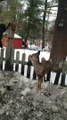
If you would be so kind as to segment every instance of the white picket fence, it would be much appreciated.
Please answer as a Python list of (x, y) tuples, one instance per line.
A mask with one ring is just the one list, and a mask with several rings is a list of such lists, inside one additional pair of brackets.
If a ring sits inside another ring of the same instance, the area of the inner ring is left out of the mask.
[[(26, 78), (28, 74), (29, 71), (29, 77), (32, 81), (33, 79), (34, 71), (34, 67), (32, 65), (30, 66), (26, 63), (28, 63), (28, 57), (29, 55), (37, 52), (37, 51), (25, 49), (14, 49), (14, 53), (13, 56), (14, 54), (13, 59), (13, 65), (12, 63), (13, 66), (12, 71), (17, 71), (21, 74), (24, 75)], [(1, 66), (3, 67), (0, 69), (5, 70), (7, 69), (5, 69), (6, 67), (6, 48), (1, 49), (0, 47), (0, 60), (1, 58), (0, 64), (3, 64)], [(40, 52), (40, 58), (39, 56), (41, 62), (41, 58), (43, 58), (44, 57), (47, 61), (49, 59), (50, 53), (43, 51)], [(52, 72), (51, 71), (50, 83), (52, 83), (53, 85), (56, 75), (56, 73)], [(61, 82), (62, 73), (61, 72), (58, 84), (62, 83)], [(65, 81), (65, 85), (67, 85), (67, 75), (66, 73)], [(24, 67), (22, 68), (23, 63), (24, 63)], [(18, 56), (20, 58), (17, 58), (17, 54)], [(37, 78), (35, 77), (34, 77), (35, 79)], [(23, 74), (22, 73), (23, 70)], [(17, 70), (16, 69), (17, 67)]]

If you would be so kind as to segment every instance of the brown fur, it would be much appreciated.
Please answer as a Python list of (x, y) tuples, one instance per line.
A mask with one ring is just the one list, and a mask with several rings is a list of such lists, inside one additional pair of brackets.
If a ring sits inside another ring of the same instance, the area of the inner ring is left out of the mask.
[(36, 53), (29, 56), (29, 57), (34, 67), (35, 72), (38, 77), (38, 89), (41, 89), (41, 85), (43, 81), (44, 74), (49, 73), (47, 72), (51, 71), (52, 67), (52, 65), (50, 61), (46, 61), (44, 58), (40, 64), (39, 60), (39, 56), (40, 52), (38, 52)]
[(38, 89), (41, 89), (41, 83), (42, 85), (44, 75), (47, 74), (52, 71), (56, 72), (60, 72), (63, 70), (58, 67), (59, 66), (53, 65), (54, 64), (50, 61), (47, 61), (43, 58), (41, 62), (39, 62), (39, 57), (40, 51), (36, 53), (29, 56), (29, 58), (32, 63), (34, 67), (35, 72), (38, 77)]

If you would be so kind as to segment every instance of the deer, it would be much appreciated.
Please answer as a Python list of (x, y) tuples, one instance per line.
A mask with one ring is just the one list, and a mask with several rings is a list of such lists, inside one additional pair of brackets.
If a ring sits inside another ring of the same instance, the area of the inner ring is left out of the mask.
[(32, 63), (34, 67), (35, 72), (38, 78), (38, 85), (37, 85), (39, 90), (40, 88), (41, 90), (41, 87), (43, 80), (44, 75), (49, 73), (52, 69), (52, 63), (49, 61), (44, 60), (46, 59), (42, 59), (41, 63), (39, 60), (40, 51), (38, 51), (38, 52), (31, 55), (29, 55), (29, 59)]
[(45, 75), (46, 74), (47, 74), (52, 71), (58, 73), (56, 72), (60, 72), (63, 70), (58, 67), (59, 66), (54, 65), (52, 61), (51, 60), (47, 60), (44, 58), (43, 57), (41, 63), (39, 60), (40, 51), (38, 51), (38, 52), (31, 55), (29, 55), (29, 59), (33, 65), (34, 67), (35, 72), (38, 78), (38, 86), (37, 84), (39, 90), (40, 89), (41, 91), (42, 81), (43, 83), (43, 78)]

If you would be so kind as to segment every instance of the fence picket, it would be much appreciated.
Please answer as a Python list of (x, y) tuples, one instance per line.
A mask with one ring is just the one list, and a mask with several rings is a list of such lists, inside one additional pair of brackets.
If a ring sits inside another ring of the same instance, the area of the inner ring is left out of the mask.
[(22, 60), (21, 69), (21, 74), (24, 75), (24, 67), (26, 56), (26, 54), (24, 52), (22, 55), (22, 59), (21, 62)]
[(1, 53), (0, 60), (0, 68), (2, 71), (3, 65), (3, 61), (4, 49), (2, 47), (1, 51), (0, 55)]
[(19, 58), (20, 54), (19, 51), (17, 51), (16, 56), (16, 63), (15, 70), (18, 71), (19, 65)]
[(24, 65), (25, 64), (26, 54), (24, 52), (22, 55), (22, 64)]
[(24, 65), (22, 63), (21, 68), (21, 75), (24, 75)]
[(30, 78), (31, 80), (34, 79), (34, 75), (33, 77), (34, 73), (34, 68), (35, 67), (31, 66)]
[(28, 65), (27, 74), (27, 78), (30, 78), (30, 75), (31, 67), (32, 66)]
[(37, 79), (36, 78), (36, 74), (34, 70), (33, 76), (33, 80)]

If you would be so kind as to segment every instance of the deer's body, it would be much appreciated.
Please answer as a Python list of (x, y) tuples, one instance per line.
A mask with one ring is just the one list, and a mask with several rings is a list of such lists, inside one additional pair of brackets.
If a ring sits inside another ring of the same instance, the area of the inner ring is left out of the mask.
[(39, 56), (40, 52), (37, 52), (37, 53), (30, 55), (30, 59), (34, 67), (35, 72), (38, 77), (38, 89), (41, 89), (41, 85), (43, 81), (44, 74), (49, 73), (51, 70), (52, 69), (52, 65), (50, 61), (46, 61), (44, 58), (40, 64), (39, 60)]
[(38, 89), (41, 89), (41, 83), (42, 85), (44, 75), (47, 74), (52, 71), (55, 72), (62, 72), (62, 68), (61, 67), (60, 69), (58, 65), (54, 65), (51, 61), (47, 61), (44, 59), (43, 58), (41, 62), (39, 62), (39, 57), (40, 51), (36, 53), (29, 56), (29, 58), (31, 61), (34, 67), (35, 72), (38, 77)]
[(35, 71), (37, 75), (43, 75), (47, 73), (51, 70), (52, 66), (49, 61), (45, 61), (44, 59), (44, 63), (40, 62), (42, 63), (36, 63), (38, 62), (34, 63), (33, 61), (33, 64)]

